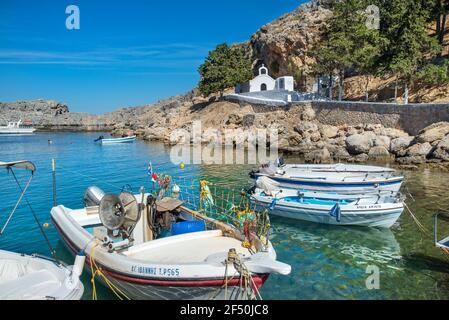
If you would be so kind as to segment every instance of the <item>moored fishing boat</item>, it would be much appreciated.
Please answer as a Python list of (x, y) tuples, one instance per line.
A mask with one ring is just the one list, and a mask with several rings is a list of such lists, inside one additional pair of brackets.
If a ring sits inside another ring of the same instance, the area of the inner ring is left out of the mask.
[(105, 145), (106, 144), (113, 144), (128, 143), (132, 143), (136, 141), (137, 137), (135, 136), (127, 136), (129, 137), (111, 138), (107, 139), (103, 137), (99, 137), (95, 142)]
[(289, 189), (269, 189), (265, 188), (255, 188), (250, 199), (255, 209), (260, 211), (269, 210), (271, 214), (283, 217), (288, 218), (326, 224), (390, 228), (398, 220), (404, 209), (404, 206), (398, 194), (387, 195), (383, 194), (375, 195), (346, 195), (325, 193), (309, 192), (305, 192)]
[[(83, 269), (84, 261), (84, 257), (78, 254), (74, 266), (67, 266), (53, 258), (44, 257), (39, 255), (25, 255), (8, 251), (0, 250), (0, 300), (77, 300), (81, 299), (84, 289), (83, 285), (79, 279)], [(29, 208), (40, 228), (42, 228), (30, 204), (26, 198), (25, 194), (30, 184), (36, 168), (34, 164), (28, 161), (17, 161), (15, 162), (0, 162), (0, 167), (5, 168), (12, 173), (21, 193), (20, 197), (1, 230), (0, 235), (2, 235), (16, 211), (21, 201), (25, 200)], [(31, 175), (25, 187), (22, 187), (14, 172), (14, 169), (24, 169), (30, 171)], [(54, 252), (50, 245), (51, 252)]]
[(134, 299), (249, 299), (255, 296), (270, 274), (275, 273), (286, 275), (292, 270), (289, 265), (276, 261), (276, 254), (269, 240), (252, 232), (244, 233), (232, 226), (222, 223), (183, 206), (183, 202), (172, 198), (158, 199), (142, 191), (137, 197), (125, 192), (117, 196), (100, 194), (101, 199), (92, 194), (87, 198), (89, 207), (77, 210), (69, 209), (63, 206), (54, 207), (51, 211), (52, 220), (64, 242), (73, 254), (83, 249), (87, 257), (86, 262), (94, 274), (101, 272), (101, 281), (125, 298)]
[[(340, 166), (336, 165), (332, 166), (306, 166), (292, 165), (292, 167), (276, 167), (269, 164), (265, 164), (257, 171), (251, 171), (250, 176), (256, 179), (260, 177), (268, 177), (281, 184), (282, 187), (315, 191), (359, 194), (368, 193), (376, 193), (386, 191), (399, 192), (405, 177), (399, 176), (394, 176), (390, 169), (385, 169), (385, 171), (378, 167), (346, 165)], [(331, 168), (340, 168), (338, 172)], [(357, 171), (357, 169), (365, 171)], [(317, 168), (316, 170), (310, 168)]]

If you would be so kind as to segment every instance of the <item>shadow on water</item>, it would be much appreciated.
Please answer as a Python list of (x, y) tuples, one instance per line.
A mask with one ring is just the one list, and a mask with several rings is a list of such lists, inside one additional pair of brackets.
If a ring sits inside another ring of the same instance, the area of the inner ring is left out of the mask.
[(413, 254), (404, 255), (403, 258), (404, 265), (408, 268), (413, 269), (417, 271), (421, 271), (425, 270), (435, 272), (443, 273), (449, 275), (449, 258), (444, 258), (442, 259), (434, 257), (419, 253), (411, 253)]

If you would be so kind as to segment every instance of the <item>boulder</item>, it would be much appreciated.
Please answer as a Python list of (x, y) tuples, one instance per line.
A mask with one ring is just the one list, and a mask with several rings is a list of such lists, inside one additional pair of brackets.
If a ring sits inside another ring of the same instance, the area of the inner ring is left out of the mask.
[(226, 125), (232, 125), (230, 124), (240, 125), (242, 124), (243, 118), (241, 115), (237, 114), (230, 114), (227, 121), (226, 120)]
[(320, 129), (320, 132), (323, 138), (328, 139), (336, 138), (337, 137), (339, 132), (339, 128), (334, 126), (327, 125), (323, 125)]
[(348, 161), (359, 163), (361, 163), (365, 162), (369, 160), (369, 156), (367, 154), (363, 153), (361, 154), (360, 154), (354, 157), (350, 157), (352, 158), (348, 159)]
[(385, 135), (391, 138), (392, 139), (394, 139), (402, 137), (407, 137), (408, 135), (407, 133), (402, 130), (393, 128), (384, 128), (383, 133)]
[(405, 156), (406, 152), (406, 149), (408, 149), (412, 143), (414, 139), (414, 137), (408, 136), (404, 136), (392, 140), (390, 146), (390, 151), (394, 154), (400, 156)]
[(311, 151), (305, 154), (305, 161), (311, 163), (319, 164), (320, 163), (328, 163), (331, 161), (331, 157), (330, 153), (327, 148), (323, 148), (325, 149)]
[(290, 147), (290, 143), (288, 139), (284, 138), (281, 138), (278, 143), (278, 148), (281, 150), (285, 150), (289, 148)]
[[(254, 114), (248, 114), (244, 116), (243, 115), (242, 123), (243, 127), (248, 128), (253, 126), (255, 122), (255, 118), (256, 118)], [(217, 116), (219, 116), (218, 114)]]
[(387, 149), (388, 150), (390, 149), (391, 139), (387, 136), (377, 136), (374, 140), (374, 146), (377, 147), (383, 147)]
[(442, 140), (448, 133), (449, 135), (449, 122), (440, 122), (432, 125), (423, 129), (417, 137), (416, 139), (418, 143), (427, 143), (425, 142), (431, 143), (438, 140)]
[(316, 118), (316, 114), (314, 110), (311, 106), (308, 106), (304, 108), (304, 110), (301, 115), (301, 120), (306, 121), (312, 121)]
[(372, 148), (371, 149), (368, 155), (370, 159), (382, 159), (390, 157), (390, 154), (387, 148), (383, 146), (376, 146)]
[(418, 164), (422, 164), (426, 162), (426, 158), (423, 156), (409, 156), (405, 157), (397, 158), (396, 160), (399, 164), (406, 165)]
[(345, 148), (337, 148), (333, 154), (333, 158), (338, 161), (341, 160), (347, 160), (351, 158), (351, 156)]
[(430, 143), (428, 142), (424, 143), (418, 143), (413, 145), (406, 150), (406, 155), (409, 157), (424, 157), (424, 158), (428, 156), (432, 150), (432, 147)]
[(310, 135), (311, 134), (318, 131), (318, 126), (314, 123), (309, 121), (306, 121), (302, 122), (298, 125), (294, 127), (294, 130), (300, 134), (304, 136), (308, 134)]
[(357, 134), (350, 136), (346, 139), (346, 144), (348, 152), (353, 155), (356, 155), (364, 153), (368, 153), (369, 151), (373, 146), (373, 140), (374, 140), (372, 135), (367, 133), (363, 133), (365, 134)]
[(438, 143), (435, 150), (432, 155), (434, 158), (443, 160), (444, 161), (449, 161), (449, 136), (448, 134), (445, 138)]

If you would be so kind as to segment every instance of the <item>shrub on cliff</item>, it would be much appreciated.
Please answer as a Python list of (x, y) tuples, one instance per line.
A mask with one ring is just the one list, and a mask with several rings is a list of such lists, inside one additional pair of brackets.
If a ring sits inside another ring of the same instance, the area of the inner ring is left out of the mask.
[(248, 81), (252, 78), (252, 69), (251, 60), (245, 56), (244, 48), (230, 47), (226, 44), (222, 44), (217, 46), (215, 50), (211, 51), (203, 64), (200, 66), (199, 71), (201, 78), (199, 85), (199, 91), (205, 96), (218, 92), (222, 95), (224, 90), (226, 89)]

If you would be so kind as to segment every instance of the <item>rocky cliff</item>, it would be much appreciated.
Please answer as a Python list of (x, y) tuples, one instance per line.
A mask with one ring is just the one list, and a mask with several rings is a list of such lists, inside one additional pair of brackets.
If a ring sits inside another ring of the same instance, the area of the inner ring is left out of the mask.
[(10, 121), (15, 121), (20, 120), (32, 123), (35, 128), (41, 130), (96, 131), (102, 131), (112, 129), (108, 126), (110, 122), (108, 117), (92, 115), (85, 113), (70, 113), (67, 105), (59, 102), (48, 100), (35, 100), (33, 101), (21, 101), (9, 103), (5, 102), (0, 102), (0, 120), (3, 125)]

